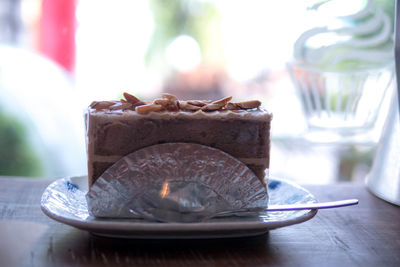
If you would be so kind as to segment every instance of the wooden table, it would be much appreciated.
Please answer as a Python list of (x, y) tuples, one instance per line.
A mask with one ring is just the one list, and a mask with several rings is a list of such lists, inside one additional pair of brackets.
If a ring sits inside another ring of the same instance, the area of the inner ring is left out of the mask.
[[(320, 211), (313, 219), (304, 223), (270, 231), (269, 233), (258, 237), (208, 240), (127, 240), (100, 238), (50, 219), (41, 212), (40, 205), (41, 194), (52, 180), (44, 179), (0, 177), (0, 224), (3, 237), (8, 235), (8, 240), (0, 239), (0, 249), (9, 248), (13, 251), (5, 255), (0, 253), (0, 266), (4, 266), (12, 255), (18, 255), (17, 259), (11, 259), (13, 264), (25, 266), (86, 266), (119, 265), (160, 266), (164, 265), (175, 266), (192, 266), (196, 265), (213, 266), (252, 266), (267, 265), (290, 266), (400, 266), (400, 207), (389, 204), (371, 195), (362, 184), (344, 183), (329, 185), (304, 185), (321, 201), (325, 201), (349, 198), (359, 198), (360, 205), (338, 209)], [(14, 248), (9, 247), (14, 244)]]

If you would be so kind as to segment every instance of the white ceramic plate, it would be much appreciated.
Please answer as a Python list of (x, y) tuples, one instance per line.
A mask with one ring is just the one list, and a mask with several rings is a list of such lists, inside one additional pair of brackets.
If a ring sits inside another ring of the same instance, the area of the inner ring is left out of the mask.
[[(159, 239), (174, 238), (219, 238), (253, 236), (263, 234), (270, 230), (303, 222), (308, 220), (315, 216), (318, 210), (307, 210), (276, 212), (271, 212), (251, 217), (242, 217), (236, 216), (212, 219), (206, 222), (192, 223), (167, 223), (153, 222), (137, 219), (109, 219), (95, 218), (89, 215), (85, 197), (87, 190), (87, 176), (66, 178), (57, 180), (48, 186), (42, 195), (41, 204), (42, 211), (51, 218), (62, 223), (87, 231), (97, 235), (122, 238)], [(281, 179), (273, 178), (268, 182), (269, 204), (316, 203), (315, 197), (303, 188), (293, 183)]]

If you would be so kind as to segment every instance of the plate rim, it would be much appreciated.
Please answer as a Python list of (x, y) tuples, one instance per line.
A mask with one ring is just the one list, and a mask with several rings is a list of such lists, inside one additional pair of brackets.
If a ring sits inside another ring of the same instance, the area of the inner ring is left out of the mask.
[[(50, 218), (56, 221), (79, 229), (88, 231), (94, 234), (111, 237), (135, 238), (138, 236), (145, 239), (150, 238), (200, 238), (226, 237), (233, 236), (237, 237), (242, 236), (251, 236), (265, 233), (270, 230), (297, 224), (302, 223), (311, 219), (317, 214), (317, 209), (310, 209), (307, 213), (295, 218), (282, 221), (270, 221), (266, 222), (260, 221), (218, 221), (186, 223), (174, 222), (169, 223), (144, 221), (140, 222), (135, 221), (134, 223), (128, 219), (101, 219), (87, 220), (76, 218), (76, 219), (67, 217), (54, 213), (46, 207), (45, 203), (48, 198), (48, 191), (54, 185), (63, 181), (71, 181), (82, 185), (82, 180), (87, 179), (87, 175), (82, 176), (74, 176), (57, 179), (47, 186), (42, 195), (41, 200), (41, 209), (44, 214)], [(283, 182), (306, 192), (316, 201), (316, 198), (308, 190), (293, 182), (285, 179), (274, 177), (270, 177), (268, 182), (275, 181)], [(209, 232), (220, 231), (220, 234), (207, 235)], [(192, 233), (192, 235), (186, 236), (180, 236), (186, 233)], [(238, 234), (229, 234), (233, 231)], [(249, 231), (248, 234), (242, 232)], [(197, 232), (194, 236), (192, 232)], [(157, 232), (156, 236), (153, 235)]]

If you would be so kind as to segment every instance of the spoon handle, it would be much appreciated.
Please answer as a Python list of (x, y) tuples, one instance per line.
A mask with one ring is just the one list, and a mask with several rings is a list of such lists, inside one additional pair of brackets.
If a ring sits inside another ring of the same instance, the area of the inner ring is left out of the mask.
[(297, 210), (318, 209), (322, 209), (335, 208), (349, 206), (358, 204), (358, 199), (347, 199), (349, 200), (344, 200), (325, 202), (311, 203), (299, 204), (277, 205), (269, 205), (266, 210), (267, 211), (278, 211)]

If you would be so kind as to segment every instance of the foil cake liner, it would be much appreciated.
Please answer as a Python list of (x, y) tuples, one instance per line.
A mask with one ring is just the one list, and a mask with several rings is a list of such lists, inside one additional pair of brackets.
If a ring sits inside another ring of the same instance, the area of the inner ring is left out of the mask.
[(143, 218), (152, 220), (173, 221), (191, 221), (223, 211), (250, 208), (267, 207), (268, 197), (266, 188), (255, 174), (243, 163), (223, 151), (203, 145), (188, 143), (167, 143), (147, 147), (129, 154), (118, 161), (103, 173), (92, 186), (86, 196), (89, 211), (90, 215), (97, 217), (128, 218)]

